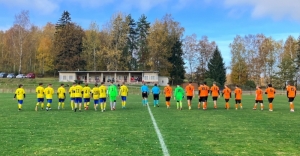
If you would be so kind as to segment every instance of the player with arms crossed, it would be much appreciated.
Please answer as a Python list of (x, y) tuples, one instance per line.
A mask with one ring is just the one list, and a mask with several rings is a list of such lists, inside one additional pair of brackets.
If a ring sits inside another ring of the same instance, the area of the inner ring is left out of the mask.
[(227, 85), (224, 85), (224, 88), (222, 93), (222, 97), (224, 97), (225, 101), (225, 109), (229, 110), (230, 106), (229, 100), (231, 97), (231, 92), (230, 87), (229, 89)]
[(36, 89), (37, 99), (37, 103), (35, 109), (36, 112), (38, 110), (38, 106), (41, 105), (41, 109), (45, 108), (44, 107), (44, 90), (43, 83), (39, 83), (39, 85)]
[(143, 106), (147, 106), (148, 104), (148, 100), (147, 100), (149, 93), (149, 91), (148, 86), (146, 86), (145, 82), (141, 88), (142, 96), (143, 100), (142, 101)]
[(105, 87), (104, 82), (102, 82), (100, 88), (99, 86), (100, 94), (100, 100), (99, 98), (100, 103), (100, 107), (102, 112), (104, 112), (106, 109), (106, 104), (107, 90), (106, 85)]
[(258, 85), (256, 88), (256, 95), (255, 102), (253, 110), (256, 110), (258, 102), (259, 104), (260, 102), (261, 108), (262, 111), (264, 107), (263, 102), (263, 92)]
[(92, 90), (92, 95), (94, 102), (94, 108), (96, 112), (97, 110), (97, 109), (99, 102), (100, 90), (97, 83), (96, 83), (93, 89)]
[(81, 111), (82, 101), (83, 88), (80, 84), (80, 83), (79, 81), (75, 87), (75, 97), (74, 95), (75, 99), (75, 107), (74, 111), (76, 112), (78, 107), (79, 111)]
[(216, 84), (216, 82), (213, 82), (213, 85), (210, 90), (214, 104), (214, 109), (218, 108), (217, 107), (217, 100), (219, 96), (220, 98), (220, 93), (219, 88)]
[(60, 105), (63, 110), (64, 108), (64, 102), (66, 97), (65, 93), (66, 95), (66, 91), (64, 87), (64, 84), (60, 84), (62, 85), (58, 88), (57, 92), (58, 100), (59, 100), (58, 107), (58, 111), (60, 109)]
[(238, 103), (240, 105), (240, 109), (242, 109), (242, 102), (241, 104), (242, 96), (242, 89), (240, 89), (238, 85), (236, 85), (235, 89), (234, 93), (235, 91), (235, 104), (236, 102), (235, 107), (237, 111), (238, 107)]
[(171, 88), (169, 83), (168, 82), (166, 87), (164, 87), (164, 92), (166, 103), (167, 108), (169, 109), (170, 107), (170, 100), (172, 96), (172, 86)]
[(183, 110), (182, 109), (182, 100), (184, 96), (184, 89), (179, 85), (177, 85), (176, 89), (175, 87), (174, 96), (175, 101), (176, 99), (177, 109)]
[(85, 110), (88, 110), (90, 102), (91, 93), (91, 89), (88, 85), (86, 82), (85, 87), (83, 87), (83, 91), (84, 105)]
[(121, 96), (122, 103), (122, 107), (123, 109), (126, 108), (126, 99), (127, 101), (128, 91), (129, 91), (127, 85), (126, 87), (125, 82), (123, 82), (121, 87), (120, 88), (119, 92), (119, 96)]
[(110, 106), (111, 110), (115, 110), (116, 108), (116, 97), (118, 93), (117, 94), (117, 89), (116, 85), (113, 84), (113, 81), (109, 82), (112, 84), (109, 86), (108, 92), (110, 100)]
[(276, 91), (272, 86), (272, 84), (268, 84), (268, 86), (266, 90), (265, 89), (265, 94), (267, 94), (269, 105), (269, 111), (273, 111), (273, 104), (272, 103), (274, 99)]
[(75, 88), (76, 84), (74, 81), (73, 85), (69, 88), (70, 99), (71, 103), (70, 104), (73, 111), (74, 109), (75, 105), (74, 107), (75, 103), (74, 105), (75, 101)]
[(194, 85), (193, 87), (191, 83), (193, 82), (189, 82), (189, 83), (185, 88), (187, 99), (188, 106), (190, 111), (191, 109), (191, 105), (192, 99), (194, 96)]
[(296, 96), (296, 88), (292, 82), (290, 82), (290, 84), (287, 88), (287, 98), (290, 100), (288, 100), (290, 104), (290, 112), (294, 112), (294, 102), (293, 104), (294, 99)]
[(46, 110), (49, 111), (47, 110), (51, 110), (51, 106), (54, 92), (54, 89), (52, 88), (52, 84), (48, 84), (48, 85), (47, 89), (46, 87), (44, 91), (46, 96), (47, 104)]
[(25, 97), (25, 89), (24, 91), (23, 86), (21, 83), (18, 87), (18, 89), (16, 89), (14, 97), (15, 100), (17, 97), (18, 103), (18, 110), (19, 112), (22, 108), (23, 101)]
[(159, 100), (160, 88), (156, 85), (158, 84), (154, 84), (154, 88), (153, 86), (152, 91), (154, 102), (154, 107), (157, 107), (155, 106), (159, 107)]

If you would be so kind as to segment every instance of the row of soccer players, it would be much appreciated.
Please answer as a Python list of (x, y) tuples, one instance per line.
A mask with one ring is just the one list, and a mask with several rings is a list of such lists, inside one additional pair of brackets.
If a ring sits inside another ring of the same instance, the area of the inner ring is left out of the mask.
[[(117, 87), (113, 83), (107, 88), (102, 81), (99, 88), (97, 83), (92, 89), (86, 83), (84, 87), (82, 87), (79, 82), (78, 84), (74, 83), (69, 89), (70, 98), (71, 102), (71, 108), (76, 112), (77, 110), (81, 111), (82, 105), (82, 99), (83, 97), (84, 107), (87, 110), (89, 107), (91, 97), (94, 101), (94, 109), (97, 110), (99, 103), (102, 112), (106, 110), (106, 99), (108, 95), (110, 102), (110, 106), (111, 110), (115, 110), (116, 106), (116, 98), (118, 95), (121, 96), (122, 102), (122, 108), (125, 108), (126, 102), (126, 98), (128, 94), (128, 87), (124, 84), (120, 87), (119, 94)], [(44, 106), (44, 98), (46, 97), (47, 102), (46, 111), (51, 110), (51, 107), (54, 91), (53, 87), (52, 89), (52, 84), (49, 84), (45, 89), (42, 82), (36, 89), (37, 99), (37, 103), (35, 109), (37, 111), (39, 105), (43, 110)], [(64, 108), (64, 102), (66, 98), (66, 89), (64, 88), (64, 84), (60, 84), (62, 85), (57, 89), (57, 94), (59, 102), (58, 105), (58, 109)], [(23, 85), (19, 85), (19, 88), (16, 90), (14, 98), (17, 98), (18, 102), (18, 109), (21, 110), (22, 108), (23, 100), (25, 97), (25, 90), (23, 89)]]
[[(208, 109), (207, 108), (207, 103), (208, 95), (211, 94), (214, 104), (214, 108), (217, 109), (217, 100), (220, 96), (220, 92), (219, 88), (215, 81), (210, 89), (206, 84), (206, 82), (204, 82), (199, 85), (198, 90), (198, 96), (199, 100), (198, 105), (198, 109), (202, 108), (201, 107), (201, 103), (204, 110)], [(185, 91), (184, 89), (178, 85), (174, 93), (174, 98), (177, 102), (177, 109), (182, 110), (182, 99), (186, 93), (187, 101), (189, 109), (191, 109), (191, 102), (194, 96), (195, 90), (193, 85), (190, 83), (185, 87)], [(290, 105), (290, 111), (294, 113), (294, 105), (293, 101), (296, 96), (296, 88), (291, 82), (286, 88), (288, 101)], [(269, 84), (264, 93), (267, 94), (269, 105), (269, 111), (273, 111), (273, 101), (275, 96), (276, 90), (272, 86), (272, 84)], [(259, 103), (262, 111), (264, 109), (263, 100), (263, 92), (261, 88), (257, 85), (256, 90), (255, 103), (253, 109), (255, 111)], [(234, 91), (235, 99), (235, 109), (237, 110), (239, 105), (242, 110), (242, 90), (237, 84)], [(225, 100), (225, 109), (229, 109), (230, 107), (229, 101), (231, 97), (231, 89), (225, 84), (222, 94)], [(164, 88), (164, 92), (166, 99), (166, 103), (168, 109), (170, 106), (170, 101), (172, 93), (172, 89), (169, 85)], [(147, 88), (143, 85), (141, 89), (142, 93), (143, 99), (147, 98), (145, 93), (147, 92)], [(159, 96), (154, 94), (154, 99)], [(154, 105), (155, 107), (155, 102)]]

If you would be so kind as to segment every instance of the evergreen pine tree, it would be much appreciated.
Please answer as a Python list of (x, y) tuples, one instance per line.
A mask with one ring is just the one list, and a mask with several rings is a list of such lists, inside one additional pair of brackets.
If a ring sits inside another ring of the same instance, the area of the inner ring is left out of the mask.
[(126, 18), (127, 23), (128, 21), (129, 30), (128, 34), (127, 45), (126, 50), (128, 51), (128, 55), (130, 55), (130, 62), (128, 64), (129, 68), (127, 69), (131, 70), (135, 70), (137, 69), (136, 58), (134, 55), (134, 53), (137, 49), (137, 25), (135, 21), (131, 16), (130, 13)]
[(177, 39), (175, 43), (172, 48), (171, 52), (171, 56), (168, 59), (168, 60), (172, 65), (172, 67), (170, 73), (170, 80), (172, 81), (171, 84), (181, 84), (183, 82), (185, 73), (183, 57), (182, 42), (180, 39)]
[(137, 43), (138, 47), (137, 54), (138, 60), (137, 58), (138, 64), (139, 71), (140, 70), (146, 70), (145, 67), (146, 69), (145, 63), (148, 58), (149, 54), (148, 55), (147, 42), (147, 37), (149, 34), (150, 23), (147, 21), (147, 17), (143, 14), (139, 19), (137, 23), (137, 32), (138, 36), (137, 39)]
[(226, 81), (226, 70), (225, 65), (223, 61), (223, 59), (219, 50), (217, 46), (216, 48), (211, 59), (209, 61), (208, 66), (208, 70), (206, 74), (206, 77), (211, 79), (215, 81), (221, 85), (220, 87), (223, 87)]

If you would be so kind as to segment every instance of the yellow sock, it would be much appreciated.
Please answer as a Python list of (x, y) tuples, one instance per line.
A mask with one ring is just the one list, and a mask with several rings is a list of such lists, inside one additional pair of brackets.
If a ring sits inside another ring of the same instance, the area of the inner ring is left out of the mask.
[(104, 104), (104, 108), (102, 109), (106, 109), (106, 101)]
[(40, 105), (39, 104), (39, 102), (37, 102), (36, 106)]
[(18, 104), (18, 109), (21, 109), (21, 104)]
[(62, 102), (62, 108), (64, 108), (64, 102)]
[(41, 103), (41, 108), (44, 108), (44, 103)]
[(85, 104), (87, 103), (84, 103), (84, 107), (85, 109), (87, 105)]
[(91, 105), (90, 104), (90, 102), (87, 102), (87, 106)]
[(50, 108), (51, 106), (50, 102), (49, 104), (48, 102), (47, 107)]
[(126, 105), (126, 101), (124, 101), (124, 108)]
[(73, 101), (71, 101), (71, 105), (72, 111), (74, 109), (74, 105)]
[(60, 101), (58, 104), (58, 107), (60, 107), (61, 103)]
[(101, 110), (103, 110), (103, 104), (100, 104)]

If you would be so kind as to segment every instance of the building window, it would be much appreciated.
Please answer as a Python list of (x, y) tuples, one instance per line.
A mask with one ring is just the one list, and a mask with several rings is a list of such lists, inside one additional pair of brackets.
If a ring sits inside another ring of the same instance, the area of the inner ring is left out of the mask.
[(69, 80), (73, 80), (73, 76), (69, 76)]
[(151, 76), (151, 80), (155, 80), (155, 76)]
[(63, 76), (63, 80), (66, 80), (66, 76)]
[(148, 80), (148, 76), (143, 77), (146, 79), (144, 80)]

